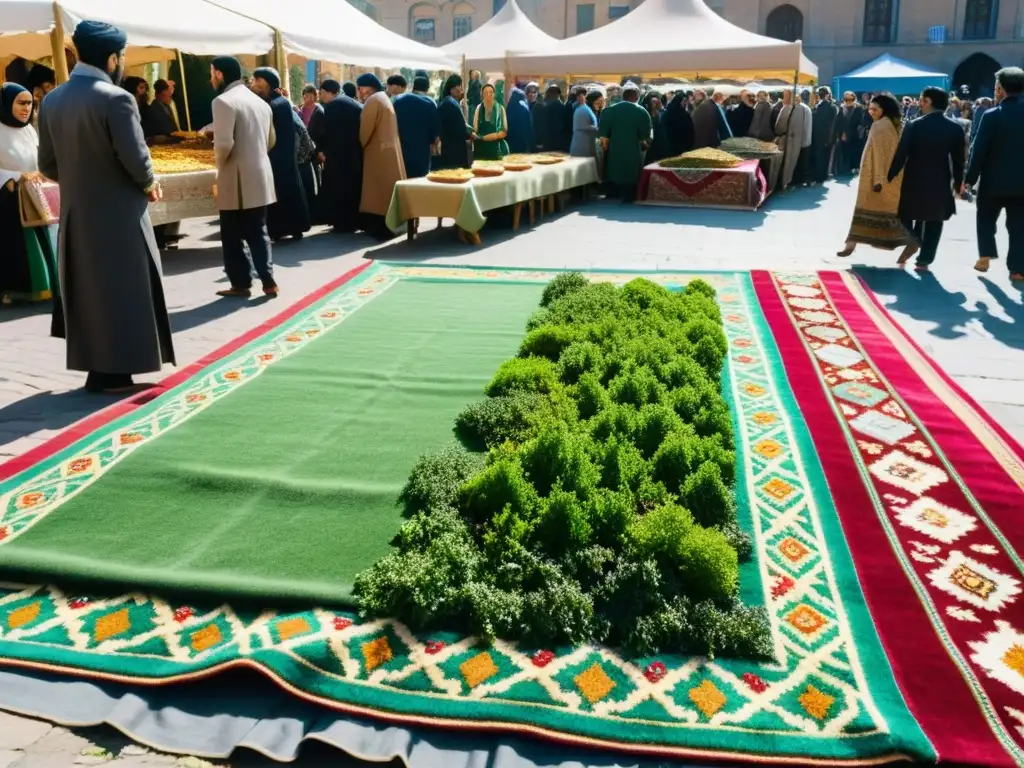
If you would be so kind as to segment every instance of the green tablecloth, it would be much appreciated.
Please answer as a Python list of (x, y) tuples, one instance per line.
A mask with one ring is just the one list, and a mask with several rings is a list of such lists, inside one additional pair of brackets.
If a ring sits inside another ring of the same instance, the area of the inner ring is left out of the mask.
[(486, 211), (554, 194), (558, 192), (598, 181), (598, 168), (594, 158), (566, 158), (563, 162), (547, 166), (536, 165), (527, 171), (517, 172), (507, 171), (500, 177), (476, 178), (465, 184), (448, 184), (432, 182), (424, 178), (401, 181), (396, 184), (386, 220), (389, 229), (396, 230), (406, 221), (419, 218), (453, 218), (459, 227), (471, 233), (479, 231), (486, 221)]

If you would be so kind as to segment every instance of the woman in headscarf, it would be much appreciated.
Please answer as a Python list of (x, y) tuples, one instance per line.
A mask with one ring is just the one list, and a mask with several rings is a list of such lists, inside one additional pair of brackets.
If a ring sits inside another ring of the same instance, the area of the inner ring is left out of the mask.
[(868, 111), (873, 121), (861, 161), (857, 198), (853, 219), (844, 250), (836, 255), (843, 257), (850, 256), (860, 242), (880, 249), (892, 250), (899, 246), (906, 246), (898, 261), (904, 264), (919, 248), (917, 241), (901, 222), (898, 213), (902, 183), (902, 172), (892, 182), (888, 182), (888, 173), (898, 146), (903, 126), (899, 102), (891, 94), (879, 94), (871, 100)]
[(481, 160), (499, 160), (509, 154), (509, 148), (505, 139), (507, 135), (505, 115), (505, 109), (496, 101), (495, 88), (490, 84), (485, 84), (481, 90), (482, 102), (476, 106), (473, 118), (473, 131), (477, 137), (474, 143), (474, 159)]
[(465, 168), (470, 167), (469, 154), (467, 143), (474, 130), (467, 124), (460, 105), (463, 94), (463, 81), (460, 75), (452, 74), (446, 81), (442, 89), (438, 110), (441, 127), (441, 146), (440, 153), (436, 158), (436, 169)]
[(573, 115), (573, 135), (570, 147), (570, 155), (578, 157), (597, 157), (598, 121), (597, 113), (603, 101), (604, 95), (599, 90), (592, 90), (587, 94), (585, 103), (577, 108)]
[(530, 110), (525, 93), (519, 87), (514, 87), (511, 91), (507, 109), (507, 142), (510, 153), (529, 153), (533, 151), (533, 128)]
[(665, 109), (662, 119), (667, 137), (670, 157), (678, 156), (693, 149), (695, 138), (693, 120), (687, 109), (687, 95), (683, 92), (677, 92)]
[(647, 102), (647, 109), (651, 116), (653, 131), (652, 143), (645, 157), (645, 164), (651, 164), (671, 156), (671, 147), (666, 126), (663, 121), (664, 115), (664, 110), (661, 98), (657, 94), (649, 95)]
[(0, 245), (0, 296), (5, 304), (16, 300), (39, 301), (55, 298), (55, 306), (59, 306), (54, 232), (52, 227), (22, 228), (19, 209), (19, 186), (23, 176), (38, 176), (37, 156), (39, 143), (38, 134), (32, 124), (33, 110), (33, 94), (16, 83), (5, 83), (0, 91)]

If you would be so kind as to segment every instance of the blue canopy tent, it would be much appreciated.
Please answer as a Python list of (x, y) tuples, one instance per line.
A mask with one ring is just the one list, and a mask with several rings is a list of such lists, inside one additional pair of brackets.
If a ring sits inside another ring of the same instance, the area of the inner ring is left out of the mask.
[(950, 91), (950, 78), (947, 74), (934, 72), (886, 53), (848, 73), (834, 78), (833, 87), (838, 95), (850, 90), (858, 94), (865, 93), (891, 92), (896, 95), (911, 95), (918, 94), (927, 86), (938, 86)]

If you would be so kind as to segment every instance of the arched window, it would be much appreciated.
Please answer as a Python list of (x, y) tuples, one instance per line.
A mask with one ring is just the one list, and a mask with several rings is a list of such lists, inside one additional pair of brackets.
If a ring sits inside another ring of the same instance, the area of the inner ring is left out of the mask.
[(776, 8), (768, 15), (766, 25), (766, 34), (770, 37), (789, 42), (794, 42), (803, 38), (803, 14), (794, 6), (786, 4)]
[(437, 39), (437, 22), (439, 14), (438, 8), (430, 3), (422, 2), (411, 6), (409, 11), (410, 37), (419, 42), (432, 45)]
[(868, 44), (886, 44), (895, 42), (896, 0), (866, 0), (864, 23), (864, 34), (863, 43)]
[(967, 0), (965, 11), (963, 38), (976, 40), (995, 38), (998, 12), (998, 0)]
[(453, 34), (452, 39), (458, 39), (467, 35), (473, 31), (473, 16), (475, 13), (475, 8), (471, 5), (464, 2), (459, 2), (453, 10)]
[(984, 96), (992, 97), (994, 93), (995, 74), (1001, 67), (1000, 63), (985, 53), (977, 52), (968, 57), (957, 66), (953, 74), (953, 88), (959, 91), (962, 86), (967, 86), (971, 98), (976, 99)]

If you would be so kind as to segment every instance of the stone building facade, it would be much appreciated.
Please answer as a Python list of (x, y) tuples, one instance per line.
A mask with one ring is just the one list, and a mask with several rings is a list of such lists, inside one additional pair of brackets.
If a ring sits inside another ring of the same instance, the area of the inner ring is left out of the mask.
[[(790, 40), (803, 39), (806, 54), (818, 64), (822, 83), (853, 69), (886, 52), (915, 63), (951, 74), (954, 86), (969, 85), (976, 95), (992, 89), (992, 75), (1000, 66), (1024, 65), (1024, 0), (705, 0), (710, 7), (729, 21), (750, 31)], [(501, 6), (505, 0), (348, 0), (388, 28), (431, 45), (443, 45), (485, 23)], [(522, 9), (538, 26), (557, 38), (567, 37), (612, 22), (638, 5), (643, 0), (518, 0)]]

